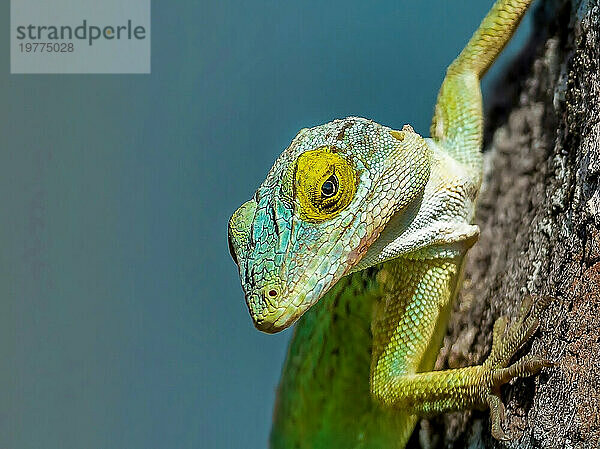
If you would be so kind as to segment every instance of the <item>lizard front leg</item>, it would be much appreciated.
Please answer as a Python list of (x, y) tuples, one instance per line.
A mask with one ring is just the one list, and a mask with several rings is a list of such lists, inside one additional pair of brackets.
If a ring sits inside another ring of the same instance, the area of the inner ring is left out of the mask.
[(508, 321), (506, 317), (499, 318), (495, 324), (492, 350), (486, 361), (482, 365), (442, 371), (429, 371), (433, 365), (439, 344), (445, 330), (439, 323), (446, 321), (444, 315), (449, 312), (453, 287), (459, 277), (460, 259), (404, 260), (382, 268), (380, 280), (384, 293), (384, 299), (373, 323), (374, 344), (371, 377), (372, 394), (384, 405), (422, 416), (462, 409), (490, 407), (492, 435), (499, 440), (506, 438), (501, 426), (504, 410), (500, 397), (500, 387), (514, 378), (537, 374), (542, 368), (552, 365), (546, 360), (536, 356), (526, 356), (509, 366), (511, 358), (531, 337), (539, 325), (539, 316), (550, 300), (544, 298), (534, 306), (530, 297), (523, 302), (519, 316), (513, 325), (506, 331)]

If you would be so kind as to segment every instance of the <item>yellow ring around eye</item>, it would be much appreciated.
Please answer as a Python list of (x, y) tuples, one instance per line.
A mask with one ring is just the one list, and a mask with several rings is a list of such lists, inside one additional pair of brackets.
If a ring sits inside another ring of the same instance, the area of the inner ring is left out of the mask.
[[(299, 204), (299, 212), (302, 219), (309, 222), (321, 222), (333, 218), (349, 205), (356, 192), (357, 184), (357, 175), (355, 169), (344, 159), (338, 154), (333, 152), (331, 147), (327, 146), (304, 152), (298, 157), (295, 176), (295, 190), (296, 198)], [(322, 186), (334, 174), (338, 181), (337, 192), (332, 196), (324, 196), (321, 190)]]

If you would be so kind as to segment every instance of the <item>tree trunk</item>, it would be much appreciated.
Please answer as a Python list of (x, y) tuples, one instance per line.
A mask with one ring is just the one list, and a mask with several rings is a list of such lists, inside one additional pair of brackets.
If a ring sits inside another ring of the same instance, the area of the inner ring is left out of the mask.
[(469, 253), (464, 282), (436, 368), (456, 367), (481, 363), (489, 353), (493, 322), (501, 315), (516, 316), (522, 298), (528, 294), (547, 294), (556, 298), (544, 315), (541, 325), (532, 342), (521, 353), (541, 354), (556, 362), (556, 366), (545, 370), (538, 377), (513, 381), (501, 391), (507, 411), (503, 426), (512, 441), (498, 442), (490, 436), (488, 412), (464, 412), (422, 421), (408, 447), (533, 448), (600, 448), (600, 97), (600, 8), (595, 0), (548, 0), (534, 10), (534, 33), (527, 47), (494, 90), (496, 98), (489, 99), (486, 136), (486, 174), (478, 205), (477, 222), (482, 230), (479, 242)]

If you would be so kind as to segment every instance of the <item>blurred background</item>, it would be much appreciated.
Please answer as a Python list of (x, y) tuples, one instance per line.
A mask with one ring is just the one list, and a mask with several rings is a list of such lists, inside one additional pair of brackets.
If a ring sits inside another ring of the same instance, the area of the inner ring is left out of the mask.
[[(446, 68), (467, 40), (493, 1), (304, 1), (300, 2), (188, 1), (152, 3), (152, 75), (10, 75), (8, 32), (2, 39), (0, 81), (0, 211), (1, 215), (0, 288), (0, 448), (90, 449), (135, 448), (259, 448), (266, 447), (276, 386), (291, 330), (271, 337), (253, 329), (225, 237), (228, 216), (255, 191), (275, 159), (300, 129), (350, 115), (364, 116), (397, 129), (407, 122), (426, 136), (436, 96)], [(504, 65), (528, 36), (528, 18), (503, 58)], [(0, 21), (9, 30), (9, 2), (1, 2)]]

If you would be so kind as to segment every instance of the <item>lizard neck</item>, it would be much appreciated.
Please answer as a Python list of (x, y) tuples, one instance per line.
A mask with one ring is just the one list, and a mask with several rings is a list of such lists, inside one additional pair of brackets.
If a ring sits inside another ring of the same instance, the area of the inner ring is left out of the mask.
[(373, 343), (371, 326), (373, 315), (383, 296), (382, 290), (377, 280), (377, 274), (389, 264), (399, 263), (391, 261), (344, 277), (316, 304), (298, 321), (284, 366), (275, 404), (274, 423), (271, 444), (272, 448), (285, 447), (363, 447), (364, 442), (369, 442), (370, 447), (396, 447), (398, 442), (407, 439), (413, 428), (417, 418), (391, 410), (385, 410), (372, 400), (370, 392), (370, 371)]

